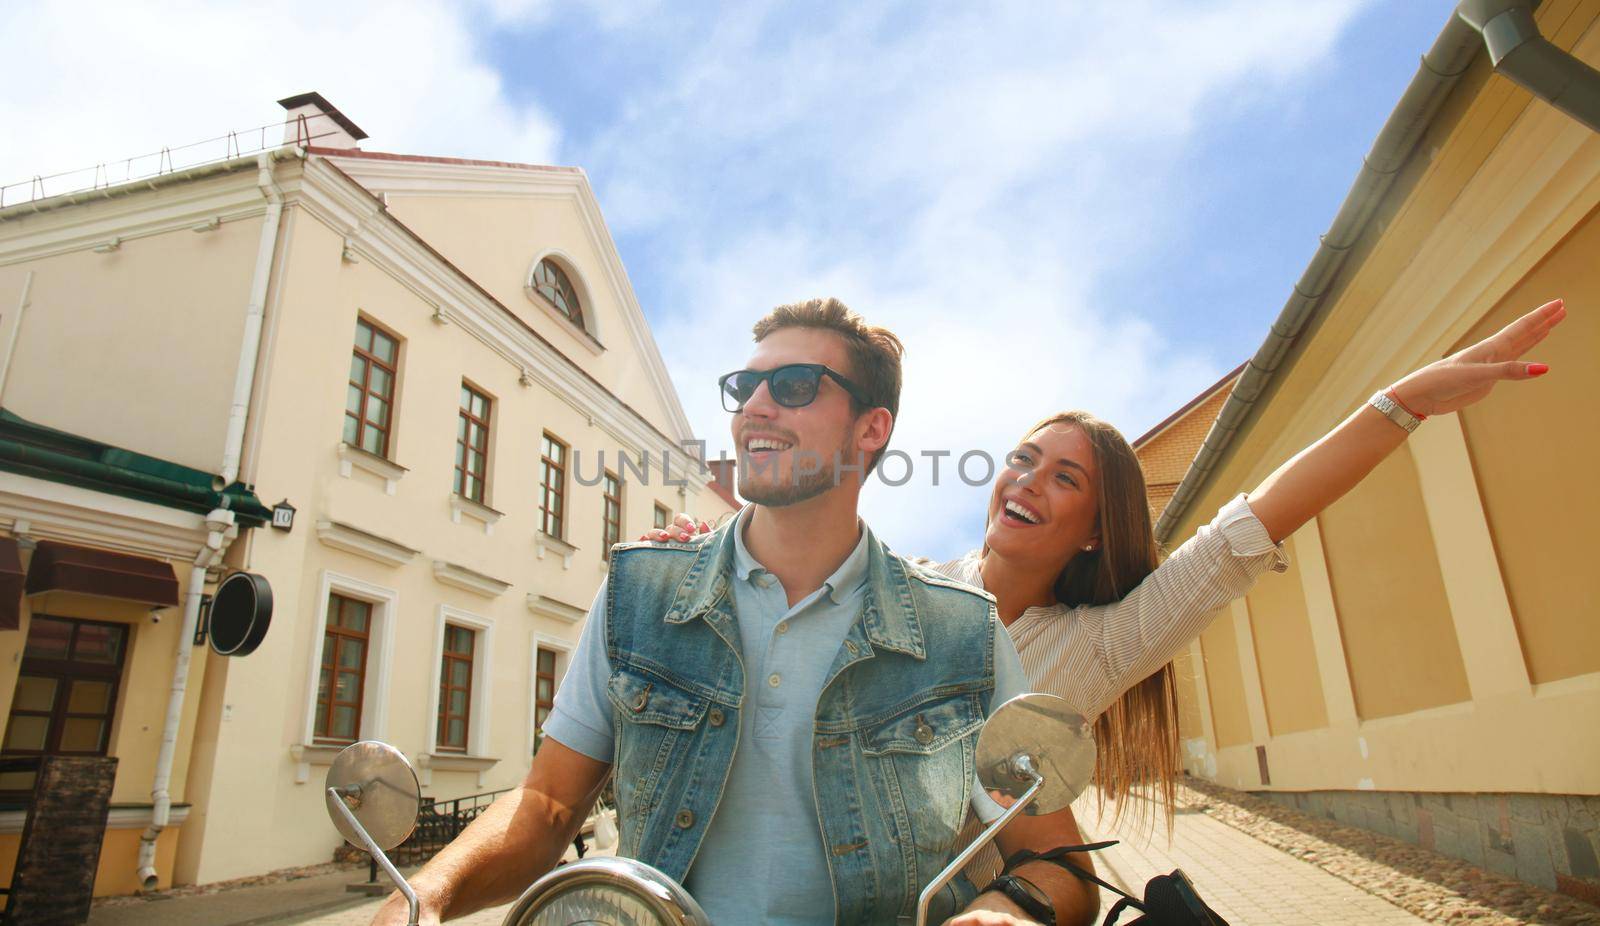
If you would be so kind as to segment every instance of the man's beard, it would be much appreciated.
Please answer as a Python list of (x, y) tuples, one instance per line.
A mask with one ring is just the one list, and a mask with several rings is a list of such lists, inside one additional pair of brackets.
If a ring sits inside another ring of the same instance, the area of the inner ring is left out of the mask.
[(847, 430), (837, 451), (823, 457), (815, 472), (800, 473), (800, 463), (816, 459), (817, 455), (805, 451), (791, 450), (793, 457), (790, 478), (757, 483), (750, 479), (752, 467), (743, 459), (738, 470), (739, 494), (749, 502), (767, 507), (782, 507), (799, 503), (821, 495), (838, 484), (837, 476), (842, 471), (839, 464), (849, 464), (852, 456), (848, 453), (849, 435)]

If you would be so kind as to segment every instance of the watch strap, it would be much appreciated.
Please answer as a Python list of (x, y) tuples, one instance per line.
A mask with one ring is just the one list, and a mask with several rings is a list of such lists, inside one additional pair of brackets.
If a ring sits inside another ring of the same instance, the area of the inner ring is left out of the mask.
[(1055, 926), (1055, 911), (1047, 896), (1040, 888), (1023, 878), (1008, 873), (998, 877), (989, 885), (988, 890), (995, 890), (1000, 892), (1032, 918), (1045, 926)]
[(1409, 433), (1414, 432), (1421, 423), (1421, 419), (1409, 412), (1385, 391), (1378, 391), (1367, 402), (1395, 424)]

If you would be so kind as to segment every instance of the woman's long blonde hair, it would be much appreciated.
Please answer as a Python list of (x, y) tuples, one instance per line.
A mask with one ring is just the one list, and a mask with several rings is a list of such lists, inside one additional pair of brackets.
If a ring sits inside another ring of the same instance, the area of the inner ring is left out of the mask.
[[(1115, 426), (1084, 411), (1068, 411), (1051, 416), (1031, 428), (1029, 435), (1050, 427), (1069, 426), (1078, 428), (1092, 445), (1097, 463), (1096, 493), (1100, 542), (1095, 550), (1075, 554), (1057, 578), (1054, 589), (1057, 602), (1068, 606), (1108, 604), (1122, 599), (1159, 565), (1143, 471), (1132, 448)], [(1148, 820), (1149, 803), (1129, 800), (1138, 791), (1153, 790), (1163, 809), (1167, 825), (1171, 826), (1177, 777), (1181, 769), (1175, 673), (1171, 662), (1125, 691), (1093, 724), (1098, 754), (1095, 778), (1102, 807), (1108, 799), (1114, 806), (1113, 820), (1132, 805), (1135, 821)]]

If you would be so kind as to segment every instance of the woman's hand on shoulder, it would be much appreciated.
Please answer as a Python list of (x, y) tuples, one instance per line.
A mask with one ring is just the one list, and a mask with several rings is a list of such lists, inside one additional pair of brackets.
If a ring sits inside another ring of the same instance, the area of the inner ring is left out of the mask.
[(1484, 398), (1500, 381), (1531, 379), (1542, 375), (1549, 370), (1547, 365), (1523, 360), (1524, 355), (1543, 340), (1566, 316), (1564, 302), (1558, 298), (1523, 316), (1490, 337), (1408, 375), (1392, 387), (1400, 403), (1413, 413), (1426, 416), (1455, 412)]
[(705, 521), (696, 521), (685, 514), (680, 513), (675, 516), (673, 526), (665, 529), (657, 528), (646, 532), (638, 539), (649, 542), (686, 542), (698, 536), (710, 533), (713, 528)]

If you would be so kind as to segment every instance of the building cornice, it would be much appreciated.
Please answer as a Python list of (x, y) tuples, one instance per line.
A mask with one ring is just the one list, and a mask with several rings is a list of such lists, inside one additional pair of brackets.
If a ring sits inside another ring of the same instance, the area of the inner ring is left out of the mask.
[(319, 541), (329, 547), (358, 555), (389, 566), (401, 566), (411, 561), (420, 551), (394, 540), (346, 523), (325, 519), (317, 522), (316, 530)]
[(498, 597), (511, 587), (510, 583), (450, 562), (435, 559), (433, 563), (433, 572), (436, 580), (443, 584), (458, 588), (491, 598)]
[(204, 516), (76, 486), (0, 471), (0, 518), (14, 535), (35, 539), (49, 539), (162, 558), (192, 559), (205, 543), (207, 530)]

